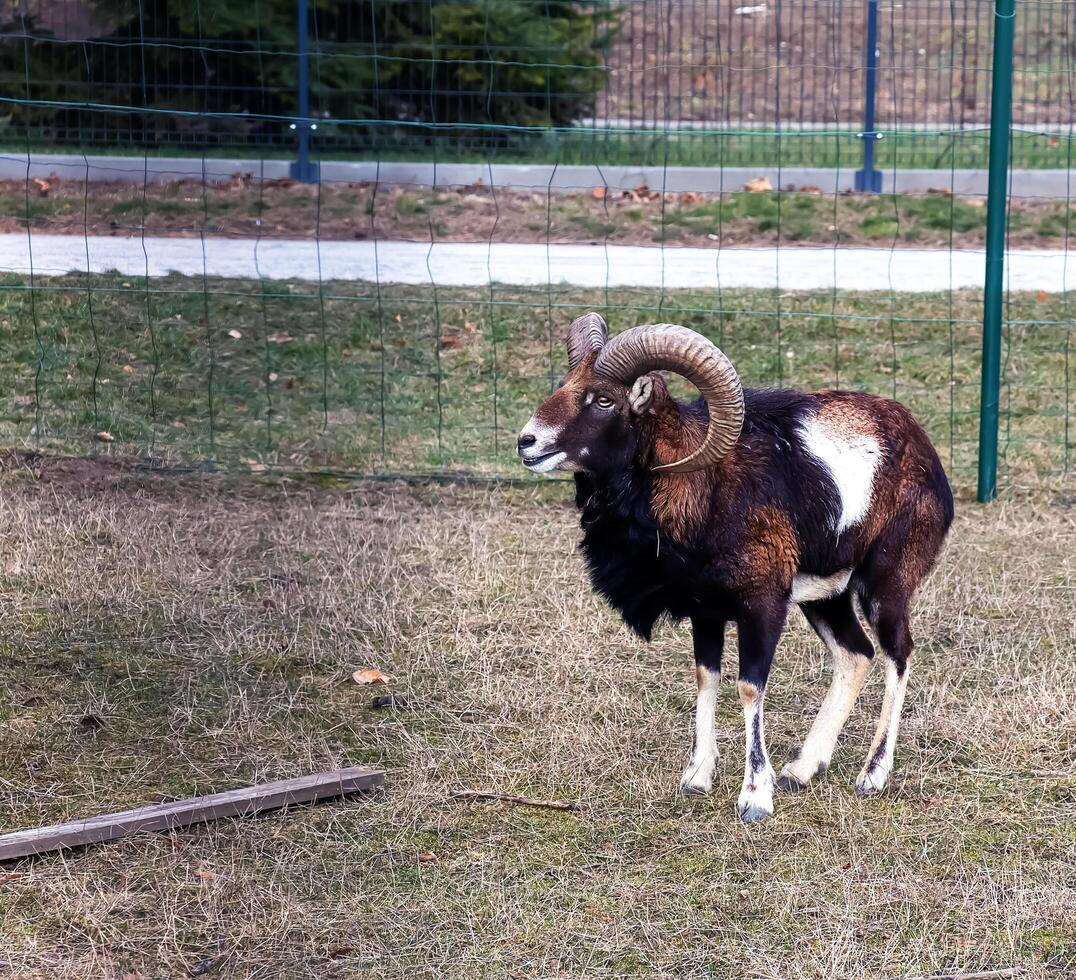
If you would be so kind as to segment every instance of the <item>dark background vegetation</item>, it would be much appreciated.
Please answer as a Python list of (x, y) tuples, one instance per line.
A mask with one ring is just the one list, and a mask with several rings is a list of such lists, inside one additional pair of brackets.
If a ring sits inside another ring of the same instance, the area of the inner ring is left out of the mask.
[[(149, 147), (161, 142), (215, 145), (291, 143), (294, 138), (284, 117), (298, 114), (296, 0), (205, 0), (200, 4), (94, 2), (83, 4), (40, 4), (8, 12), (0, 45), (0, 94), (6, 97), (75, 105), (8, 105), (7, 136), (55, 142), (97, 142), (110, 134), (116, 142)], [(345, 137), (373, 143), (386, 139), (384, 127), (365, 127), (361, 121), (381, 119), (417, 122), (490, 123), (503, 126), (562, 127), (594, 109), (594, 97), (604, 83), (601, 53), (615, 30), (617, 14), (598, 0), (534, 2), (530, 0), (357, 0), (312, 0), (309, 7), (311, 110), (322, 121), (322, 143), (339, 139), (333, 120), (356, 120)], [(143, 112), (86, 108), (83, 103), (151, 109)]]

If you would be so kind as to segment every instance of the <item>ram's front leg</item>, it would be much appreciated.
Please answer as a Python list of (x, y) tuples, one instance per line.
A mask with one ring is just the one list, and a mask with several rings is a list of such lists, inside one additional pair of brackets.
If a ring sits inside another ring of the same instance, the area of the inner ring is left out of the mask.
[(680, 791), (687, 795), (710, 793), (718, 756), (715, 729), (715, 715), (726, 622), (692, 618), (694, 655), (696, 667), (697, 693), (694, 746), (691, 759), (681, 778)]
[(745, 775), (737, 806), (739, 815), (744, 822), (758, 821), (772, 815), (775, 778), (765, 745), (763, 706), (766, 683), (786, 614), (786, 600), (775, 597), (773, 601), (757, 603), (753, 600), (744, 610), (739, 619), (739, 678), (738, 687), (745, 720)]

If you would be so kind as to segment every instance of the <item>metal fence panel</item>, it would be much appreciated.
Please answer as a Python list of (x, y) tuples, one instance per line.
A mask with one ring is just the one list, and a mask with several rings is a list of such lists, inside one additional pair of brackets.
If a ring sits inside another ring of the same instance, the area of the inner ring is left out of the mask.
[[(11, 270), (0, 283), (6, 394), (0, 397), (0, 440), (58, 451), (128, 452), (174, 462), (203, 461), (369, 473), (513, 475), (512, 436), (562, 370), (561, 332), (582, 306), (601, 309), (617, 329), (648, 319), (678, 319), (715, 337), (752, 383), (862, 388), (901, 398), (924, 420), (959, 484), (970, 487), (977, 476), (985, 202), (966, 169), (987, 166), (993, 3), (878, 2), (874, 125), (867, 121), (868, 1), (581, 4), (590, 34), (570, 62), (558, 50), (565, 5), (531, 1), (312, 3), (309, 15), (309, 115), (299, 113), (297, 8), (294, 3), (214, 4), (174, 12), (164, 3), (144, 3), (139, 19), (64, 0), (24, 4), (8, 17), (0, 47), (0, 97), (8, 108), (0, 144), (24, 174), (0, 193)], [(1021, 177), (1007, 225), (1011, 244), (1052, 246), (1020, 259), (1021, 278), (1004, 291), (1000, 322), (998, 479), (1003, 487), (1072, 485), (1071, 294), (1065, 291), (1070, 237), (1075, 2), (1020, 3), (1014, 23), (1011, 157), (1015, 166), (1056, 172)], [(392, 161), (479, 163), (480, 174), (397, 187), (332, 171), (334, 159), (367, 159), (376, 175)], [(108, 149), (130, 158), (107, 164), (123, 183), (80, 181), (76, 166), (55, 182), (34, 170), (35, 151), (67, 148), (94, 173), (93, 152)], [(272, 169), (294, 159), (296, 136), (307, 127), (322, 181), (297, 185)], [(839, 192), (871, 144), (887, 193), (867, 196)], [(552, 164), (538, 184), (508, 186), (499, 163)], [(156, 183), (157, 155), (195, 150), (196, 167), (175, 161), (177, 182)], [(748, 246), (764, 249), (762, 278), (734, 278)], [(530, 16), (546, 27), (526, 44), (500, 36)], [(928, 194), (899, 192), (907, 168), (926, 168)], [(755, 194), (727, 192), (765, 170), (776, 189)], [(217, 154), (243, 155), (238, 172), (207, 178)], [(478, 278), (459, 286), (444, 270), (478, 262)], [(1021, 286), (1060, 264), (1059, 289)], [(573, 188), (561, 186), (572, 164), (598, 165)], [(642, 165), (653, 165), (646, 188), (622, 182)], [(470, 258), (441, 258), (456, 244), (470, 243)], [(863, 261), (862, 281), (847, 275), (848, 261)], [(932, 249), (919, 267), (908, 263), (914, 249)], [(423, 32), (421, 44), (385, 29)]]

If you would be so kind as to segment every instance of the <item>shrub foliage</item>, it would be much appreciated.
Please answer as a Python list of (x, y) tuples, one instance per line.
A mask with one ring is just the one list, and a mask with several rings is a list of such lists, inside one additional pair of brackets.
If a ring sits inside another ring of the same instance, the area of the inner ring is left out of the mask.
[[(201, 0), (200, 4), (178, 4), (157, 0), (89, 0), (79, 25), (56, 23), (48, 5), (31, 3), (0, 26), (0, 93), (8, 98), (3, 136), (82, 144), (183, 142), (203, 145), (291, 142), (287, 117), (297, 114), (296, 0)], [(374, 121), (529, 127), (563, 127), (589, 112), (606, 79), (602, 55), (617, 28), (619, 14), (603, 0), (309, 0), (311, 112), (319, 118), (319, 139), (348, 144), (385, 138), (392, 128)]]

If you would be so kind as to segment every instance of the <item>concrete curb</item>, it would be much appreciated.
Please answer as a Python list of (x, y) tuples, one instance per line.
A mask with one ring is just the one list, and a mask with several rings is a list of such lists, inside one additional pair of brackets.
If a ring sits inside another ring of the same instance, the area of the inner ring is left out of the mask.
[[(123, 237), (0, 234), (0, 271), (26, 275), (32, 267), (37, 277), (83, 272), (162, 276), (173, 272), (199, 278), (204, 275), (252, 280), (292, 279), (310, 282), (348, 281), (450, 286), (488, 287), (491, 282), (546, 288), (548, 283), (588, 287), (643, 287), (663, 289), (780, 288), (788, 290), (890, 291), (894, 293), (933, 292), (982, 288), (985, 262), (983, 251), (931, 249), (733, 248), (675, 248), (562, 244), (460, 243), (223, 239)], [(1057, 251), (1010, 252), (1005, 263), (1008, 289), (1053, 292), (1076, 288), (1076, 256)]]

